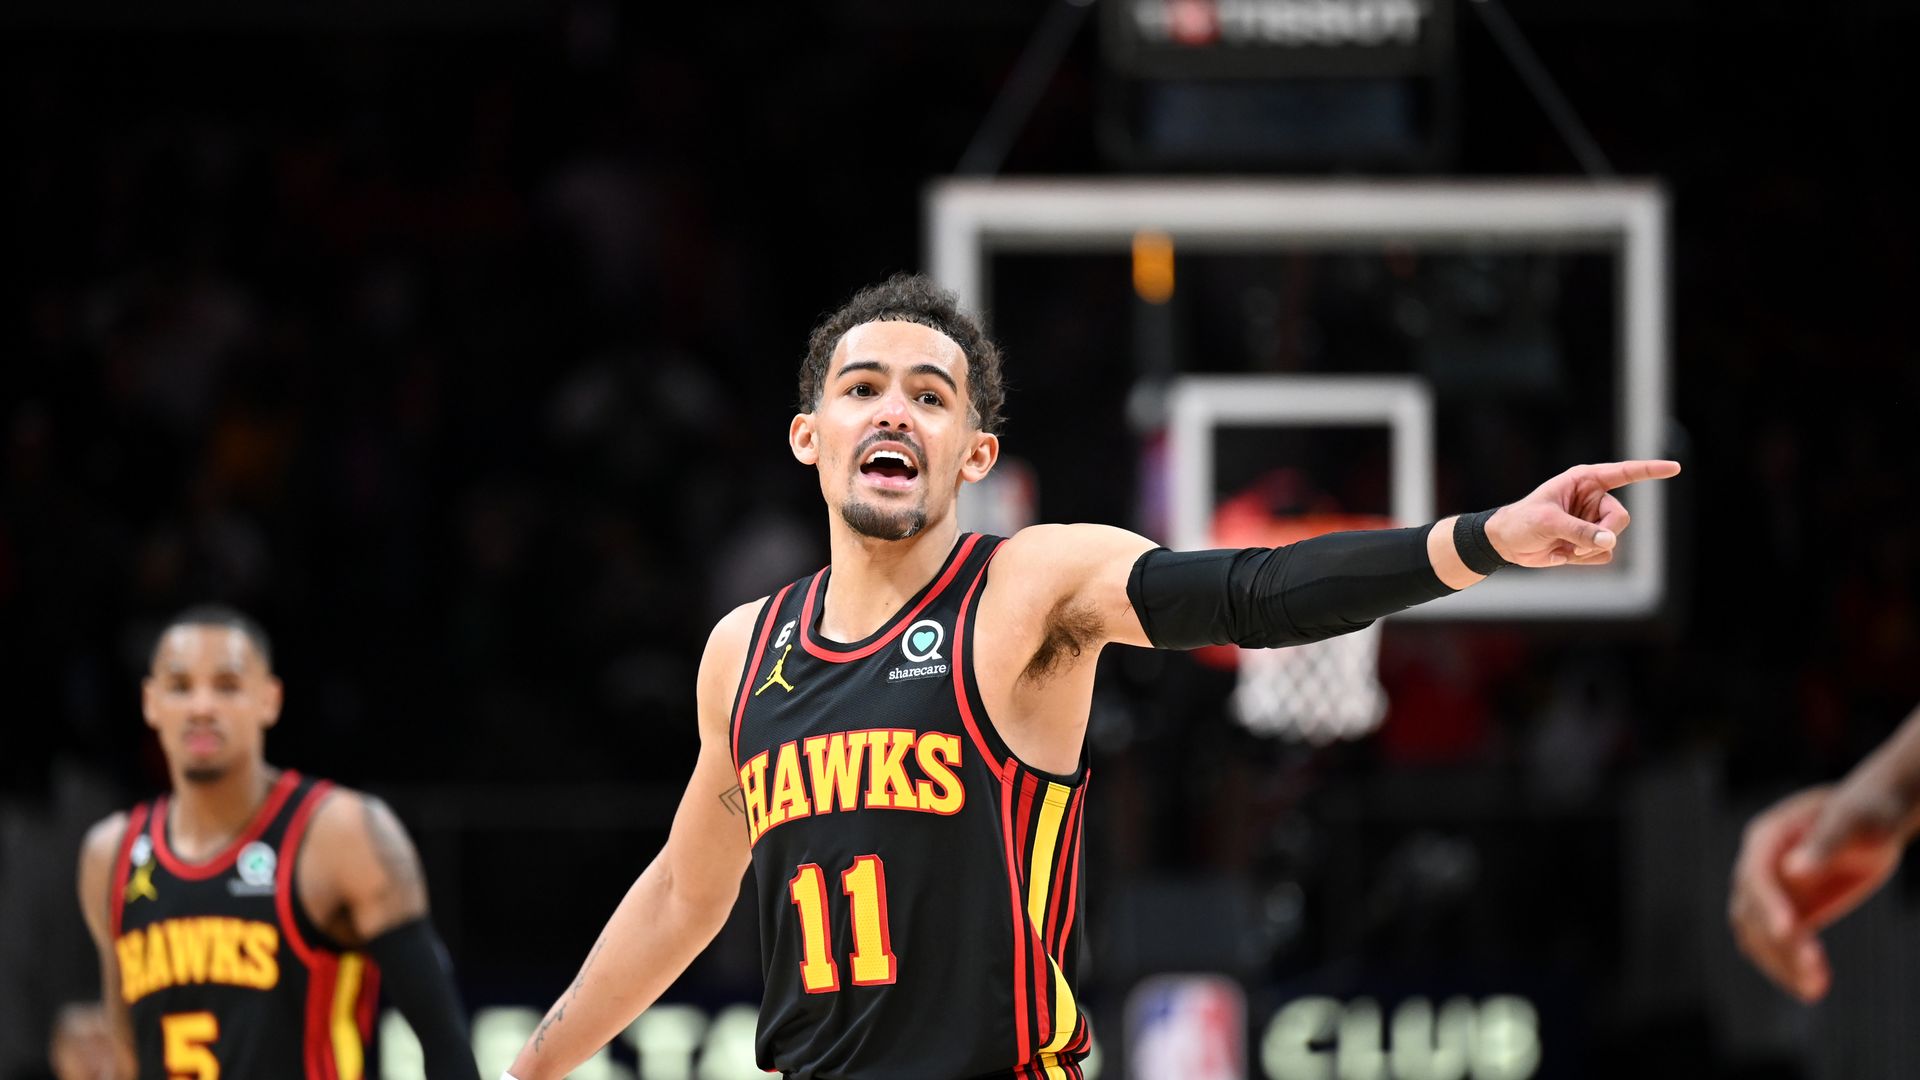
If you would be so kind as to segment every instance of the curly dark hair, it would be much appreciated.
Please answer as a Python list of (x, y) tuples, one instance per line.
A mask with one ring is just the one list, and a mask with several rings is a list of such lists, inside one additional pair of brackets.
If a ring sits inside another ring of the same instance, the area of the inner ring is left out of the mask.
[(960, 309), (956, 296), (923, 275), (901, 273), (861, 290), (813, 329), (799, 375), (799, 410), (811, 411), (817, 408), (827, 380), (829, 362), (842, 337), (854, 327), (873, 321), (908, 321), (932, 328), (958, 344), (967, 360), (966, 380), (970, 389), (970, 420), (979, 431), (996, 432), (1002, 422), (1005, 393), (1001, 352), (972, 316)]

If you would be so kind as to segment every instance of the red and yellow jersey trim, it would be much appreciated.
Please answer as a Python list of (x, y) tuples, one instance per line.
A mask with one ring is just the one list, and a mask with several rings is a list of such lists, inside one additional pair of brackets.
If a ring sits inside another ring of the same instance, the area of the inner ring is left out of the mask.
[(1075, 920), (1079, 881), (1081, 815), (1089, 772), (1067, 781), (1030, 769), (1004, 748), (983, 709), (977, 709), (967, 689), (971, 671), (966, 665), (969, 616), (991, 560), (990, 554), (962, 600), (953, 650), (955, 699), (969, 739), (999, 785), (1001, 829), (1008, 880), (1009, 913), (1012, 927), (1015, 1074), (1027, 1080), (1078, 1080), (1083, 1074), (1074, 1058), (1085, 1051), (1091, 1039), (1090, 1027), (1073, 994), (1062, 964)]

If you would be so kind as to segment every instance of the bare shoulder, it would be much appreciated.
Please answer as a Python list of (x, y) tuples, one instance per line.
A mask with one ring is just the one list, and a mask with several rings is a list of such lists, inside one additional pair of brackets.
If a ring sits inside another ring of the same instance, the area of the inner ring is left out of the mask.
[(308, 828), (308, 843), (303, 846), (302, 859), (311, 851), (324, 856), (330, 852), (380, 854), (382, 848), (403, 847), (411, 856), (412, 844), (404, 825), (386, 802), (375, 795), (350, 788), (337, 786), (321, 797)]
[(1125, 597), (1126, 579), (1139, 555), (1156, 547), (1153, 541), (1124, 529), (1099, 524), (1052, 524), (1027, 527), (1008, 540), (995, 556), (992, 581), (1006, 587), (1009, 583), (1025, 605), (1050, 612), (1060, 605), (1090, 608), (1099, 619), (1109, 620), (1130, 610)]
[(129, 820), (128, 813), (121, 811), (104, 818), (89, 828), (82, 841), (79, 857), (77, 883), (83, 914), (90, 929), (100, 938), (106, 934), (110, 886), (114, 863), (125, 836)]
[(1154, 542), (1128, 530), (1101, 524), (1078, 523), (1074, 524), (1039, 524), (1022, 529), (1007, 541), (995, 556), (995, 572), (1002, 575), (1034, 573), (1075, 582), (1083, 581), (1116, 564), (1129, 567), (1140, 554), (1155, 547)]
[(699, 702), (703, 718), (713, 712), (725, 712), (731, 704), (750, 648), (754, 627), (768, 600), (763, 597), (735, 608), (717, 622), (711, 632), (702, 655), (698, 678)]
[(1007, 541), (996, 555), (987, 601), (1015, 624), (1031, 626), (1036, 650), (1021, 670), (1029, 678), (1050, 673), (1062, 655), (1078, 656), (1107, 642), (1139, 644), (1144, 640), (1126, 592), (1129, 573), (1141, 555), (1157, 546), (1153, 541), (1124, 529), (1099, 524), (1046, 524), (1025, 528)]
[(320, 798), (297, 856), (303, 897), (310, 902), (309, 912), (326, 926), (336, 900), (347, 908), (354, 930), (366, 941), (392, 926), (427, 912), (425, 875), (411, 837), (397, 815), (386, 802), (373, 794), (338, 786)]
[(376, 797), (353, 788), (336, 785), (319, 797), (308, 826), (308, 835), (311, 839), (322, 842), (358, 836), (361, 832), (366, 816), (376, 805), (385, 811), (385, 803)]
[(710, 634), (703, 659), (703, 666), (709, 660), (744, 660), (753, 628), (768, 600), (765, 596), (734, 608), (717, 622)]
[(89, 828), (82, 841), (80, 856), (83, 869), (90, 863), (97, 863), (102, 871), (109, 872), (125, 835), (130, 816), (124, 811), (118, 811), (98, 821)]
[(388, 804), (377, 796), (349, 788), (337, 787), (324, 795), (315, 810), (299, 858), (302, 875), (321, 874), (332, 885), (351, 895), (363, 885), (424, 887), (418, 857), (406, 828)]

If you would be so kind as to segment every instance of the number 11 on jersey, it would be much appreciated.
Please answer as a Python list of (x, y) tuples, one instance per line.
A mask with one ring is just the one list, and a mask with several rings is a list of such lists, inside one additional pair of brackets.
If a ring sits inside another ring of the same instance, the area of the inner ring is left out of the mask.
[[(848, 898), (854, 949), (850, 958), (854, 986), (891, 984), (897, 980), (897, 961), (891, 949), (884, 864), (877, 854), (858, 855), (851, 866), (841, 874), (842, 893)], [(833, 955), (824, 871), (815, 863), (802, 864), (789, 883), (790, 896), (800, 918), (802, 933), (801, 978), (806, 993), (833, 993), (841, 988), (838, 965)]]

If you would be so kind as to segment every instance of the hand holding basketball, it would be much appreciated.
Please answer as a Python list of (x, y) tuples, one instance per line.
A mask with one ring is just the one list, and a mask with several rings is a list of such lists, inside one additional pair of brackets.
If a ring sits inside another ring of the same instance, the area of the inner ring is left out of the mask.
[(1575, 466), (1544, 483), (1526, 497), (1495, 512), (1486, 524), (1488, 538), (1500, 556), (1517, 565), (1538, 568), (1566, 565), (1600, 565), (1611, 561), (1619, 533), (1627, 527), (1630, 516), (1611, 490), (1639, 481), (1670, 478), (1681, 472), (1679, 462), (1664, 460), (1638, 460)]

